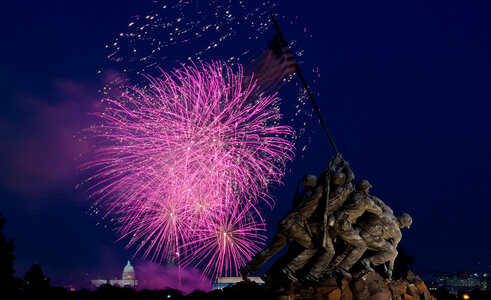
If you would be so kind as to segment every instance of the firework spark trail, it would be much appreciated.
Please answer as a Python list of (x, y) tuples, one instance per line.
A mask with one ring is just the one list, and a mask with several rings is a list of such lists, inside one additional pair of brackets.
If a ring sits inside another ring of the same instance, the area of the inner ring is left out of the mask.
[[(281, 117), (274, 105), (277, 99), (274, 95), (253, 100), (249, 96), (255, 85), (242, 86), (242, 70), (239, 65), (235, 73), (223, 62), (184, 67), (171, 73), (165, 73), (159, 78), (147, 77), (149, 84), (144, 88), (131, 88), (118, 99), (106, 99), (107, 109), (99, 114), (104, 124), (93, 127), (93, 131), (102, 141), (96, 153), (96, 159), (86, 166), (97, 170), (92, 178), (95, 203), (106, 208), (106, 216), (115, 216), (119, 239), (129, 238), (128, 246), (133, 246), (146, 257), (162, 261), (170, 254), (179, 257), (183, 255), (186, 265), (199, 264), (206, 258), (209, 262), (205, 267), (205, 275), (229, 274), (250, 258), (264, 239), (260, 232), (264, 227), (264, 223), (255, 206), (261, 200), (273, 205), (268, 192), (268, 185), (281, 182), (284, 164), (293, 156), (293, 144), (287, 139), (294, 134), (290, 127), (278, 124)], [(222, 233), (225, 240), (217, 239), (217, 232)]]
[[(207, 53), (214, 52), (238, 34), (237, 32), (246, 27), (247, 36), (242, 37), (248, 40), (257, 40), (268, 29), (269, 23), (268, 16), (276, 6), (275, 2), (269, 0), (257, 3), (248, 3), (244, 1), (225, 0), (217, 1), (198, 1), (166, 0), (164, 1), (155, 1), (148, 13), (133, 16), (125, 31), (121, 32), (112, 42), (106, 45), (108, 60), (123, 67), (123, 72), (148, 72), (153, 69), (158, 68), (162, 63), (171, 64), (194, 60), (208, 59)], [(248, 54), (249, 50), (242, 50), (226, 60), (229, 65), (240, 62), (241, 51)], [(179, 52), (182, 56), (170, 58), (166, 56), (172, 48), (174, 53)], [(215, 53), (210, 57), (216, 57)]]
[(203, 273), (206, 277), (212, 274), (216, 276), (232, 276), (238, 273), (239, 268), (251, 260), (255, 253), (261, 250), (261, 246), (264, 245), (265, 237), (257, 232), (265, 231), (265, 226), (259, 215), (260, 222), (255, 221), (255, 215), (257, 212), (249, 202), (244, 206), (234, 204), (228, 208), (229, 213), (224, 217), (213, 219), (204, 227), (199, 229), (195, 238), (190, 243), (192, 250), (189, 255), (183, 262), (184, 266), (191, 264), (203, 266)]
[[(139, 74), (158, 74), (160, 66), (168, 70), (193, 61), (208, 61), (221, 57), (230, 67), (240, 63), (246, 65), (256, 57), (259, 49), (269, 44), (274, 32), (269, 18), (269, 14), (275, 14), (278, 21), (282, 23), (289, 37), (294, 39), (290, 41), (290, 46), (307, 77), (311, 71), (312, 80), (308, 81), (313, 92), (319, 96), (317, 82), (320, 75), (318, 66), (303, 66), (303, 58), (310, 54), (305, 48), (313, 43), (312, 30), (304, 26), (302, 17), (294, 15), (284, 15), (283, 2), (274, 0), (250, 1), (220, 0), (221, 1), (155, 0), (147, 7), (146, 11), (132, 16), (127, 25), (111, 41), (106, 44), (107, 64), (98, 71), (106, 85), (100, 91), (104, 97), (112, 97), (112, 93), (127, 85), (131, 77), (132, 85), (143, 87), (148, 81), (137, 82), (138, 78), (145, 78)], [(288, 106), (284, 111), (284, 124), (288, 124), (297, 129), (292, 141), (300, 152), (304, 152), (311, 141), (310, 137), (314, 135), (314, 127), (306, 125), (314, 121), (309, 99), (302, 85), (295, 81), (295, 86), (290, 86), (285, 94), (290, 99), (285, 102)]]

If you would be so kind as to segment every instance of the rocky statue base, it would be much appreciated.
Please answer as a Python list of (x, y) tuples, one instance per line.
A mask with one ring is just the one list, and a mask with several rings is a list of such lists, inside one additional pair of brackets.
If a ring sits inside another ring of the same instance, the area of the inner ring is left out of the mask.
[(409, 271), (406, 278), (395, 280), (386, 279), (374, 272), (361, 271), (355, 274), (349, 279), (338, 279), (332, 277), (306, 287), (294, 282), (287, 285), (280, 286), (273, 283), (268, 283), (261, 287), (272, 292), (273, 292), (276, 300), (312, 299), (313, 300), (323, 299), (334, 300), (353, 300), (357, 299), (376, 300), (400, 299), (409, 300), (432, 300), (437, 299), (431, 295), (425, 284), (420, 278)]

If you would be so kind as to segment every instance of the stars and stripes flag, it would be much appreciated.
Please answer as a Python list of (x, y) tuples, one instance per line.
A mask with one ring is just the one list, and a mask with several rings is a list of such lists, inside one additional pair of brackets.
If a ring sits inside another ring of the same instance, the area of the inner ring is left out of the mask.
[(286, 43), (282, 43), (278, 35), (275, 35), (267, 47), (261, 51), (250, 61), (252, 62), (244, 67), (244, 76), (251, 76), (256, 82), (256, 90), (258, 93), (273, 94), (281, 89), (285, 82), (289, 81), (291, 77), (295, 74), (297, 65), (295, 60), (289, 48)]

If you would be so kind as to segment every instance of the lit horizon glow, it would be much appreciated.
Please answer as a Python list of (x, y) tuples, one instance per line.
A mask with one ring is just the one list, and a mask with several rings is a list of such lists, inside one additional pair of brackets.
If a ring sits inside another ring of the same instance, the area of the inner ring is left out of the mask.
[(272, 183), (281, 184), (286, 162), (292, 160), (294, 147), (290, 139), (294, 133), (291, 127), (281, 125), (276, 95), (253, 98), (254, 82), (244, 85), (241, 65), (234, 71), (223, 62), (185, 66), (170, 73), (165, 72), (158, 78), (147, 76), (148, 84), (143, 88), (131, 87), (117, 99), (105, 99), (108, 108), (97, 114), (103, 122), (91, 128), (100, 142), (95, 152), (95, 159), (85, 167), (95, 169), (95, 174), (89, 179), (95, 204), (103, 208), (105, 216), (113, 218), (117, 228), (118, 240), (129, 238), (128, 247), (133, 246), (145, 258), (160, 262), (170, 257), (188, 266), (204, 266), (204, 276), (231, 275), (258, 251), (265, 238), (262, 234), (265, 224), (256, 206), (261, 200), (273, 206), (274, 202), (267, 190)]

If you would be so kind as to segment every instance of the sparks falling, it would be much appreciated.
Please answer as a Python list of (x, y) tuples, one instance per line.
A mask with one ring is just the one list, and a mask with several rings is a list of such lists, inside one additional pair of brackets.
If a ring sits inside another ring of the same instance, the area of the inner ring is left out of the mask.
[(119, 239), (129, 239), (128, 246), (136, 246), (136, 252), (157, 261), (172, 259), (194, 266), (204, 265), (204, 274), (211, 276), (236, 273), (238, 268), (251, 258), (265, 238), (261, 233), (264, 229), (264, 222), (256, 206), (261, 201), (273, 204), (267, 188), (273, 183), (281, 183), (285, 163), (292, 159), (294, 147), (290, 140), (293, 134), (292, 128), (278, 124), (281, 117), (275, 104), (277, 96), (264, 96), (253, 100), (251, 94), (255, 83), (244, 86), (241, 65), (235, 70), (221, 62), (183, 67), (155, 78), (147, 75), (148, 84), (143, 88), (134, 87), (124, 92), (120, 98), (105, 100), (108, 108), (98, 116), (104, 121), (91, 129), (100, 140), (95, 159), (87, 166), (97, 171), (90, 179), (96, 204), (104, 209), (106, 216), (115, 219)]

